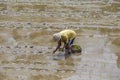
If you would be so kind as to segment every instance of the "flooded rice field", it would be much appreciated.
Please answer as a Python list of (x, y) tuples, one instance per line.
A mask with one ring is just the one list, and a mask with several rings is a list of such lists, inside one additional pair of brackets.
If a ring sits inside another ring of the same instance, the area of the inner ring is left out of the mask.
[(16, 28), (12, 29), (10, 28), (4, 29), (6, 28), (0, 28), (0, 80), (119, 80), (120, 78), (119, 73), (120, 75), (120, 34), (120, 29), (116, 29), (98, 28), (88, 28), (74, 29), (77, 33), (78, 34), (76, 40), (75, 39), (75, 44), (79, 44), (82, 48), (82, 52), (80, 53), (72, 54), (66, 57), (62, 53), (58, 52), (54, 55), (59, 58), (58, 60), (54, 60), (54, 56), (52, 54), (53, 49), (56, 47), (57, 43), (53, 42), (52, 37), (53, 33), (61, 31), (61, 29), (52, 29), (50, 28), (46, 29), (26, 28)]
[[(120, 80), (120, 0), (0, 0), (0, 80)], [(53, 57), (52, 53), (55, 48), (57, 44), (52, 39), (52, 35), (56, 32), (58, 32), (65, 29), (72, 29), (76, 31), (77, 37), (74, 44), (79, 44), (82, 48), (82, 52), (69, 55), (65, 56), (64, 54), (58, 51)]]

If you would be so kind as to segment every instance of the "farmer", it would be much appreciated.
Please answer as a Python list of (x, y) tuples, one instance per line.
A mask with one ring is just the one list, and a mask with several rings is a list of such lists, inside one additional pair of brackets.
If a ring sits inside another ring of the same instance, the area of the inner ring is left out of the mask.
[(58, 44), (56, 48), (53, 52), (53, 55), (57, 50), (58, 49), (59, 49), (61, 45), (62, 41), (64, 44), (64, 45), (62, 49), (63, 51), (64, 47), (67, 51), (68, 50), (69, 55), (71, 52), (71, 48), (70, 47), (72, 43), (73, 45), (74, 39), (75, 39), (77, 34), (76, 33), (75, 31), (71, 30), (63, 30), (63, 31), (53, 34), (53, 40), (57, 42), (58, 42)]

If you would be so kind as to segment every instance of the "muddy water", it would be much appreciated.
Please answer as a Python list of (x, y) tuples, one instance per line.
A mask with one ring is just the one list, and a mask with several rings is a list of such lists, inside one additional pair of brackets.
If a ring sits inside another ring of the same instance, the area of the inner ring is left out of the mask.
[[(3, 79), (10, 80), (75, 80), (81, 80), (79, 79), (88, 80), (95, 80), (119, 80), (120, 78), (119, 73), (120, 75), (120, 34), (120, 30), (118, 29), (97, 28), (87, 28), (75, 29), (78, 35), (75, 41), (75, 44), (79, 44), (82, 48), (82, 53), (80, 53), (72, 54), (66, 57), (65, 58), (64, 53), (58, 54), (61, 52), (56, 52), (56, 55), (52, 57), (52, 52), (55, 47), (58, 44), (54, 42), (53, 43), (52, 36), (53, 33), (61, 31), (61, 29), (56, 29), (50, 28), (46, 29), (32, 28), (0, 28), (0, 80), (5, 80)], [(54, 58), (55, 56), (58, 58), (56, 61)]]
[[(120, 22), (120, 0), (63, 0), (9, 0), (0, 0), (0, 80), (120, 80), (120, 28), (119, 30)], [(63, 29), (73, 29), (78, 33), (77, 37), (74, 44), (79, 44), (82, 48), (82, 53), (78, 53), (65, 56), (63, 52), (56, 52), (55, 56), (52, 56), (52, 52), (55, 48), (57, 44), (52, 39), (52, 34), (60, 31)]]

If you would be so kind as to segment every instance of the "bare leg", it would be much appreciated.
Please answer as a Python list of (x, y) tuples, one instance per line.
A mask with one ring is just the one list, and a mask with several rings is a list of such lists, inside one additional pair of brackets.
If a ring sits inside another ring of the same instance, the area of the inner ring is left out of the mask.
[(65, 49), (65, 53), (67, 54), (71, 54), (71, 49), (69, 44), (66, 44)]

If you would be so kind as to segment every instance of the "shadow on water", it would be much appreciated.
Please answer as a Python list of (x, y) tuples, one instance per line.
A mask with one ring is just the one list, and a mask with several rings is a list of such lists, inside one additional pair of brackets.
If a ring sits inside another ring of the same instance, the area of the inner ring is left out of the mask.
[(74, 53), (76, 52), (68, 54), (67, 54), (63, 52), (61, 52), (57, 53), (55, 56), (54, 54), (53, 60), (66, 60), (71, 57), (74, 56), (80, 56), (81, 55), (81, 51), (80, 53), (78, 52)]

